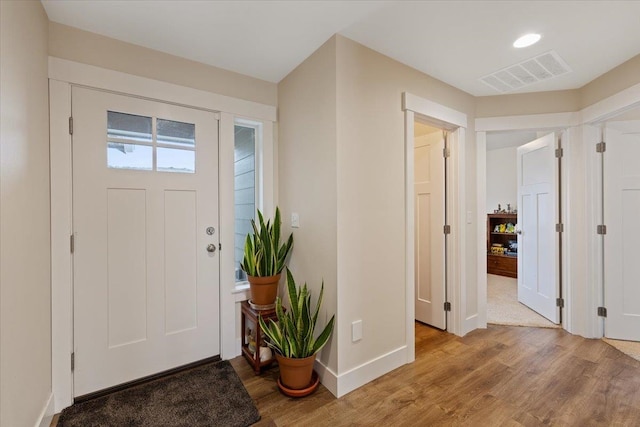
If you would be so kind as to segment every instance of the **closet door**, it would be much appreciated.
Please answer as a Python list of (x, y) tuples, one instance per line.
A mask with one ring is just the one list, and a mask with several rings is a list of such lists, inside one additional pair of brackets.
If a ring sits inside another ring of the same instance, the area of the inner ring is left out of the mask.
[(444, 310), (445, 292), (444, 268), (445, 264), (445, 237), (443, 232), (444, 218), (444, 160), (443, 156), (444, 140), (442, 131), (438, 131), (415, 139), (414, 159), (415, 183), (414, 189), (415, 205), (415, 314), (416, 320), (444, 330), (446, 326), (446, 314)]
[(556, 143), (554, 134), (552, 133), (517, 148), (518, 201), (518, 301), (555, 323), (559, 323), (560, 315), (556, 302), (559, 292), (559, 241), (555, 226), (558, 218), (558, 195), (559, 187), (557, 161), (555, 154)]
[(605, 320), (605, 336), (616, 339), (640, 341), (640, 133), (617, 130), (608, 125), (606, 129), (606, 150), (603, 154), (604, 164), (603, 176), (604, 184), (604, 222), (608, 228), (604, 237), (605, 305), (608, 314)]

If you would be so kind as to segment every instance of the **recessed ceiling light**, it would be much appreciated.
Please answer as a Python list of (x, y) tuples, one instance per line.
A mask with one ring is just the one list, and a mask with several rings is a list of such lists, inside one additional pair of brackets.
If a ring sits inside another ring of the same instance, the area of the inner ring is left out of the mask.
[(529, 33), (517, 39), (512, 45), (516, 48), (522, 48), (530, 46), (536, 43), (541, 39), (541, 34)]

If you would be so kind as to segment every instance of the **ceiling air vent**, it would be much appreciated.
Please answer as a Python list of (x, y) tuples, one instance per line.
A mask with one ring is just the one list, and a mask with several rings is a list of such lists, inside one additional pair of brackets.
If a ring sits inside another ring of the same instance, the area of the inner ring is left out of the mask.
[(572, 71), (563, 59), (554, 51), (550, 51), (545, 53), (511, 66), (505, 68), (481, 78), (479, 80), (502, 93), (519, 89), (538, 82), (543, 81), (568, 73)]

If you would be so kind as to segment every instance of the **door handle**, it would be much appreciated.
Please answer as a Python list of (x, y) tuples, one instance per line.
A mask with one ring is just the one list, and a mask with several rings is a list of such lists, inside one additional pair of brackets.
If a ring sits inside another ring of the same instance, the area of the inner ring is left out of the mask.
[(209, 244), (206, 249), (209, 253), (211, 253), (215, 252), (216, 248), (215, 244)]
[(519, 235), (522, 235), (522, 230), (519, 229), (515, 232)]

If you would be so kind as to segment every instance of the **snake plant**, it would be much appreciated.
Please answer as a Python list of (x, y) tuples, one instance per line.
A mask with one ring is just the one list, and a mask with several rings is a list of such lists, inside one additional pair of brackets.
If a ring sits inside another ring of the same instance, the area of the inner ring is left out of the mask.
[(272, 224), (270, 220), (265, 223), (263, 215), (258, 209), (258, 227), (253, 219), (251, 221), (253, 232), (247, 235), (244, 250), (244, 257), (240, 267), (250, 276), (263, 277), (273, 276), (279, 274), (284, 268), (286, 259), (293, 245), (293, 236), (291, 233), (287, 241), (280, 245), (280, 230), (281, 226), (280, 211), (276, 207), (275, 216)]
[(282, 356), (290, 358), (305, 358), (316, 354), (328, 341), (333, 330), (335, 315), (333, 315), (318, 337), (314, 339), (314, 333), (319, 311), (323, 298), (323, 283), (315, 309), (311, 310), (311, 296), (306, 284), (301, 287), (297, 286), (289, 269), (287, 269), (287, 286), (290, 308), (285, 312), (283, 308), (282, 298), (278, 297), (276, 303), (277, 322), (271, 319), (265, 322), (260, 315), (259, 320), (260, 326), (267, 339), (267, 344)]

